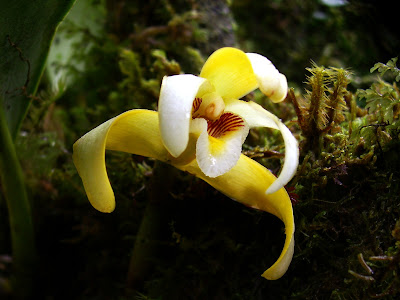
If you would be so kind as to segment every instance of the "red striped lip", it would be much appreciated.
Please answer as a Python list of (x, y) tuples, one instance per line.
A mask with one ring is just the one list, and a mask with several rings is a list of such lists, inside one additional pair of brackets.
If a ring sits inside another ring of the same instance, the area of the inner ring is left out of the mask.
[(244, 126), (245, 126), (244, 120), (239, 116), (235, 114), (229, 112), (227, 113), (223, 113), (220, 118), (214, 121), (207, 120), (208, 126), (208, 127), (207, 131), (209, 135), (213, 137), (218, 138), (228, 133), (229, 132), (235, 131)]
[[(206, 119), (208, 126), (207, 131), (210, 136), (217, 138), (223, 136), (229, 132), (235, 131), (244, 126), (245, 126), (244, 120), (239, 116), (233, 113), (227, 112), (229, 113), (224, 113), (216, 120), (210, 120)], [(196, 118), (201, 117), (198, 111), (202, 103), (202, 98), (196, 97), (193, 102), (192, 113), (192, 119)]]

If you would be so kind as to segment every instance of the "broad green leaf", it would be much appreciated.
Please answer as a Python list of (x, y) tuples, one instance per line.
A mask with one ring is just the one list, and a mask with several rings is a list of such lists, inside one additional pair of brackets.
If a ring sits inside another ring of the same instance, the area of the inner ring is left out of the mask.
[(78, 73), (84, 73), (86, 68), (85, 61), (82, 57), (87, 57), (94, 45), (94, 39), (102, 39), (104, 24), (106, 20), (106, 14), (105, 1), (79, 0), (74, 5), (58, 28), (48, 54), (44, 75), (55, 90), (58, 90), (58, 86), (60, 82), (64, 83), (67, 87), (73, 85), (76, 80), (81, 80), (76, 78)]
[(0, 97), (5, 113), (9, 129), (12, 136), (15, 137), (18, 131), (19, 126), (25, 115), (31, 100), (37, 88), (39, 80), (43, 72), (50, 45), (57, 27), (76, 0), (14, 0), (10, 1), (2, 0), (0, 3)]

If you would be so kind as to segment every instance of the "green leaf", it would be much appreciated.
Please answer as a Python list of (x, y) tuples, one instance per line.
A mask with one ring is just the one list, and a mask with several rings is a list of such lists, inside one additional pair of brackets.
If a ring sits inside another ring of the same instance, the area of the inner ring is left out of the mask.
[(381, 77), (388, 71), (392, 72), (394, 74), (396, 82), (400, 80), (400, 70), (398, 67), (397, 69), (396, 63), (398, 59), (396, 56), (395, 58), (393, 58), (385, 64), (381, 63), (376, 63), (370, 70), (371, 74), (372, 73), (377, 70), (380, 74)]
[(2, 194), (7, 203), (12, 244), (13, 260), (13, 266), (12, 289), (16, 299), (31, 299), (32, 294), (34, 287), (34, 277), (36, 269), (36, 254), (33, 224), (30, 205), (24, 183), (24, 176), (17, 155), (13, 141), (8, 129), (4, 115), (3, 107), (0, 106), (0, 143), (1, 147), (0, 156), (0, 185), (2, 188)]
[(15, 138), (16, 134), (29, 106), (31, 100), (36, 91), (41, 76), (44, 68), (50, 45), (57, 27), (76, 0), (15, 0), (13, 1), (0, 1), (0, 99), (3, 99), (0, 103), (3, 107), (5, 112), (7, 122), (11, 135)]

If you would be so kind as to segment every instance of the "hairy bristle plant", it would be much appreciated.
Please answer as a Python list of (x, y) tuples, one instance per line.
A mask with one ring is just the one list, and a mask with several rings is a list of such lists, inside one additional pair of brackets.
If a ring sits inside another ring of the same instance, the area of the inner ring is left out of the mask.
[(328, 132), (340, 130), (337, 125), (345, 120), (343, 112), (348, 109), (346, 102), (346, 98), (349, 94), (347, 87), (349, 80), (350, 72), (344, 69), (338, 68), (326, 68), (319, 66), (315, 63), (312, 63), (312, 67), (306, 69), (312, 74), (307, 77), (306, 83), (310, 88), (306, 93), (304, 97), (296, 96), (293, 90), (288, 93), (288, 97), (292, 102), (295, 108), (296, 113), (298, 117), (298, 123), (305, 140), (303, 147), (317, 153), (321, 147), (319, 145), (321, 136)]

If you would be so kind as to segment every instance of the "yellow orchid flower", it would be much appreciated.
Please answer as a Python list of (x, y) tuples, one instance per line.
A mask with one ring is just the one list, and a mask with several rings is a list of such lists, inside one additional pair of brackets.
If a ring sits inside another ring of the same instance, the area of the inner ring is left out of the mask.
[[(73, 161), (83, 182), (86, 193), (93, 207), (102, 212), (112, 212), (115, 207), (115, 197), (107, 175), (105, 163), (105, 149), (121, 151), (153, 158), (170, 164), (181, 170), (186, 171), (202, 179), (229, 197), (248, 206), (266, 211), (278, 217), (284, 222), (286, 237), (282, 253), (276, 262), (261, 275), (271, 281), (280, 278), (286, 271), (292, 259), (294, 248), (294, 222), (291, 202), (283, 186), (291, 179), (298, 165), (298, 149), (297, 142), (285, 125), (275, 116), (254, 102), (245, 102), (238, 99), (258, 87), (275, 102), (281, 101), (285, 98), (287, 90), (286, 78), (275, 69), (271, 62), (261, 55), (246, 53), (234, 48), (222, 48), (211, 55), (205, 64), (199, 76), (189, 75), (177, 75), (164, 78), (160, 91), (159, 112), (139, 109), (128, 111), (98, 126), (83, 136), (74, 144)], [(249, 129), (257, 126), (275, 128), (282, 132), (286, 150), (284, 166), (278, 179), (262, 165), (241, 154), (241, 148)]]
[(285, 99), (287, 92), (287, 84), (286, 77), (278, 71), (268, 59), (258, 54), (252, 53), (245, 53), (241, 50), (226, 47), (218, 50), (211, 55), (203, 67), (199, 76), (185, 74), (165, 77), (162, 83), (158, 108), (159, 114), (161, 135), (164, 145), (173, 157), (179, 157), (187, 147), (190, 133), (195, 133), (199, 136), (196, 146), (196, 158), (200, 168), (207, 177), (217, 177), (226, 172), (235, 165), (240, 156), (243, 143), (249, 132), (249, 128), (258, 127), (268, 127), (280, 130), (284, 139), (286, 151), (285, 159), (281, 174), (268, 189), (267, 193), (273, 193), (286, 184), (293, 176), (298, 164), (298, 148), (296, 139), (278, 118), (255, 103), (237, 100), (258, 87), (265, 94), (274, 102), (279, 102)]

